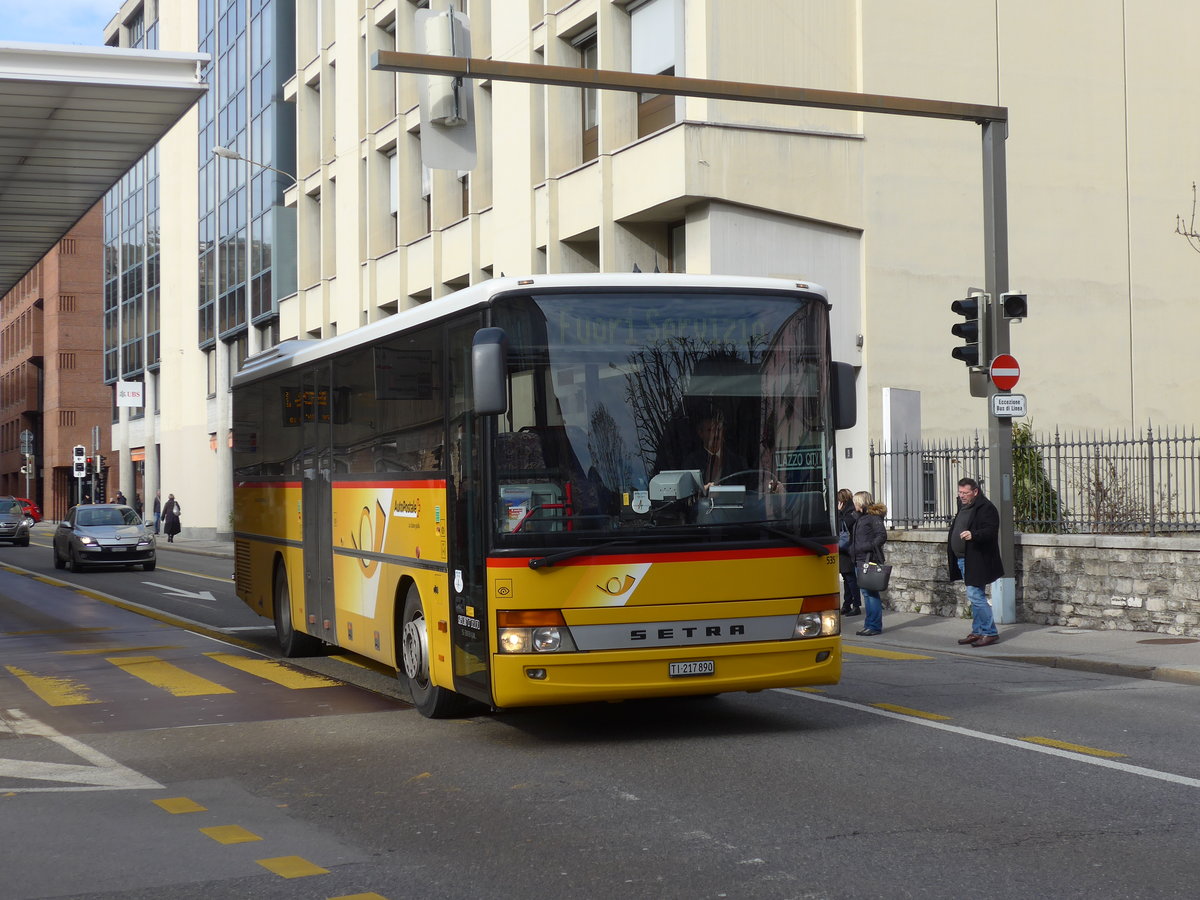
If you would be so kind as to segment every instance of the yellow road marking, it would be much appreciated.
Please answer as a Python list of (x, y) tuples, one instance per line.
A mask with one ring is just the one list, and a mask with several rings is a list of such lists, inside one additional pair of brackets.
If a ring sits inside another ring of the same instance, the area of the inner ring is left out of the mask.
[(98, 632), (111, 631), (111, 627), (91, 627), (89, 628), (59, 628), (39, 630), (5, 632), (6, 636), (14, 636), (18, 637), (31, 636), (77, 634), (94, 633)]
[(347, 895), (331, 898), (328, 900), (388, 900), (380, 894), (373, 892), (351, 895)]
[(233, 825), (200, 828), (200, 832), (220, 843), (226, 845), (258, 841), (262, 840), (261, 837), (240, 826)]
[(951, 717), (886, 703), (872, 703), (870, 705), (876, 708), (887, 710), (901, 714), (935, 721), (948, 721)]
[(176, 814), (198, 812), (206, 811), (207, 808), (185, 797), (176, 797), (152, 801), (159, 807), (172, 814)]
[(1020, 740), (1056, 748), (1103, 758), (1125, 758), (1126, 754), (1098, 749), (1048, 738), (1033, 736), (1021, 737)]
[(182, 645), (155, 645), (153, 646), (112, 646), (60, 651), (55, 651), (55, 655), (92, 655), (135, 652), (142, 653), (150, 651), (158, 651), (172, 649), (180, 649)]
[(38, 676), (13, 666), (6, 666), (8, 671), (23, 682), (25, 686), (46, 703), (54, 707), (83, 705), (101, 702), (89, 695), (85, 685), (64, 677)]
[(175, 696), (196, 696), (235, 693), (231, 689), (188, 672), (176, 666), (152, 656), (143, 657), (110, 657), (105, 660), (132, 675)]
[(322, 874), (328, 874), (328, 870), (320, 867), (298, 856), (286, 856), (259, 860), (255, 862), (272, 872), (285, 878), (294, 878)]
[(856, 647), (843, 644), (843, 654), (854, 654), (872, 657), (897, 660), (930, 660), (935, 658), (931, 656), (870, 648)]
[(221, 663), (291, 689), (302, 689), (340, 686), (339, 682), (321, 675), (302, 672), (276, 661), (259, 659), (219, 652), (207, 652), (205, 655)]

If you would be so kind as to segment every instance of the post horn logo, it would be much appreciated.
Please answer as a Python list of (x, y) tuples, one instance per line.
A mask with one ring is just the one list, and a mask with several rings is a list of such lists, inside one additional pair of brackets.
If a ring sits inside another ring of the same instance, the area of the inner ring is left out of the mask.
[(635, 582), (635, 578), (627, 573), (622, 580), (619, 576), (613, 576), (602, 585), (596, 585), (597, 589), (611, 596), (621, 596), (630, 591)]

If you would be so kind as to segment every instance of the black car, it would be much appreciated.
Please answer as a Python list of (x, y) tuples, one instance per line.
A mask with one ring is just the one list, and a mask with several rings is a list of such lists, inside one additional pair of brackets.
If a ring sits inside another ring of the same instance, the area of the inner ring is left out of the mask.
[(140, 564), (145, 571), (153, 571), (156, 565), (156, 549), (155, 538), (151, 530), (133, 508), (118, 504), (81, 504), (72, 508), (64, 521), (60, 522), (54, 533), (53, 542), (54, 564), (56, 568), (68, 568), (77, 572), (88, 566), (129, 567)]
[(17, 546), (29, 546), (29, 529), (34, 524), (32, 519), (17, 498), (10, 496), (0, 497), (0, 541), (7, 541)]

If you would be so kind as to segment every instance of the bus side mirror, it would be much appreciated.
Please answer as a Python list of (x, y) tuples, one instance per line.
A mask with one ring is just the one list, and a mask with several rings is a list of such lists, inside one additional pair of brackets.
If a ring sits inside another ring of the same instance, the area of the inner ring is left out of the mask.
[(472, 375), (474, 412), (479, 415), (500, 414), (506, 412), (508, 407), (506, 370), (507, 366), (507, 337), (502, 328), (489, 327), (480, 329), (475, 333), (472, 346)]
[(831, 366), (831, 392), (833, 419), (834, 430), (850, 429), (856, 425), (857, 417), (857, 406), (854, 368), (851, 364), (842, 362), (833, 362)]

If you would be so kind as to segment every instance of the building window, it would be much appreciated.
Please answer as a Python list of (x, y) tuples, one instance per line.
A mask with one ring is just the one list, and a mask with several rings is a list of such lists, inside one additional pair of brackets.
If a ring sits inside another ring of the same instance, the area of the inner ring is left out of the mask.
[(673, 273), (686, 273), (686, 222), (680, 221), (667, 224), (667, 271)]
[[(631, 30), (631, 71), (637, 73), (664, 75), (676, 75), (678, 52), (677, 42), (678, 30), (677, 0), (649, 0), (630, 8)], [(675, 122), (675, 99), (672, 95), (639, 94), (638, 111), (638, 136), (642, 137)]]
[(421, 193), (424, 215), (424, 232), (429, 234), (432, 230), (432, 204), (431, 200), (432, 188), (432, 173), (431, 169), (422, 163), (421, 168)]
[[(580, 93), (582, 141), (582, 162), (596, 158), (598, 154), (598, 90), (594, 88), (581, 88)], [(598, 49), (595, 31), (585, 36), (574, 45), (579, 54), (579, 66), (586, 69), (598, 69)]]
[(470, 175), (469, 171), (460, 171), (458, 174), (458, 181), (460, 189), (461, 207), (461, 217), (466, 218), (470, 213)]

